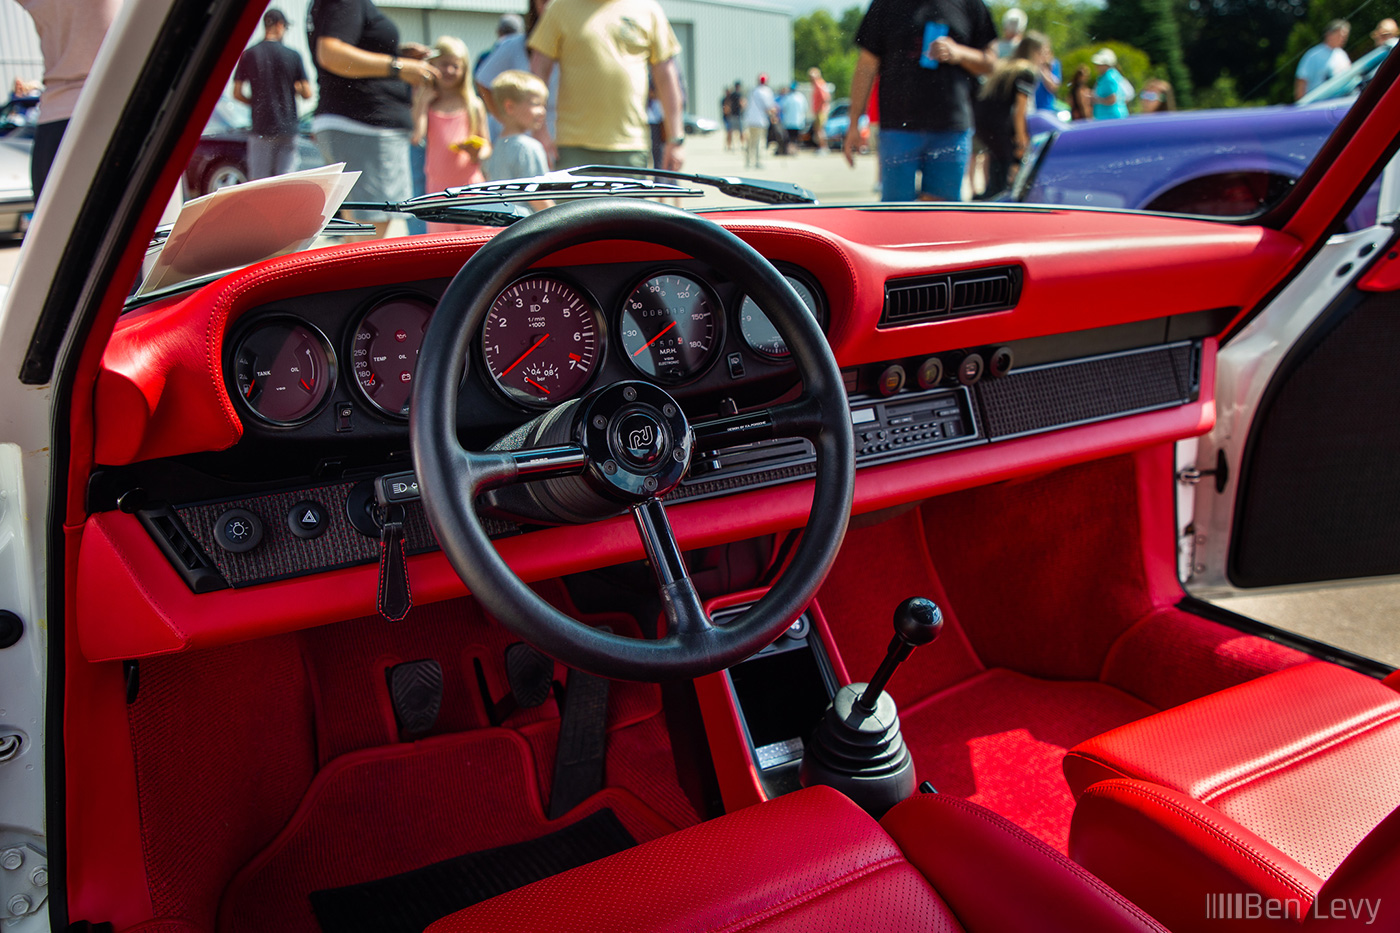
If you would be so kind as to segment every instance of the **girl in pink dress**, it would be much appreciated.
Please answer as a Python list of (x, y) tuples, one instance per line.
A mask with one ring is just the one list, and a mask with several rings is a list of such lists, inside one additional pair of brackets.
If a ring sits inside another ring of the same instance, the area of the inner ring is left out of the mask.
[[(426, 192), (435, 193), (450, 187), (485, 181), (482, 166), (491, 153), (485, 107), (475, 92), (470, 70), (468, 49), (460, 39), (444, 36), (437, 40), (431, 62), (442, 75), (436, 85), (419, 89), (415, 96), (413, 108), (413, 145), (426, 141), (425, 158)], [(428, 233), (460, 231), (460, 226), (453, 224), (428, 223)]]

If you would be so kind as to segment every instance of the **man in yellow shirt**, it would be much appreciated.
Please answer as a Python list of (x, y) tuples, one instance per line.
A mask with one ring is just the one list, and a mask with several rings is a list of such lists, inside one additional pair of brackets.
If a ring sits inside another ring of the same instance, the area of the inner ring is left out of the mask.
[(560, 69), (555, 139), (541, 139), (552, 152), (557, 145), (556, 168), (593, 164), (649, 166), (650, 134), (646, 114), (649, 72), (662, 105), (665, 144), (662, 169), (680, 170), (684, 137), (680, 84), (674, 60), (681, 48), (657, 0), (552, 0), (529, 38), (532, 71), (547, 82), (556, 64)]

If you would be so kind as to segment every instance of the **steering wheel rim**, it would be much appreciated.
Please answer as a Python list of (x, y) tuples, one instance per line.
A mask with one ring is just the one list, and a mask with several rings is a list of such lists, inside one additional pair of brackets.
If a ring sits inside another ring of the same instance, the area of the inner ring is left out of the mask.
[[(783, 276), (749, 245), (718, 224), (678, 209), (647, 201), (585, 200), (562, 204), (518, 222), (481, 247), (450, 282), (425, 333), (410, 416), (411, 449), (425, 510), (445, 555), (473, 595), (508, 628), (546, 654), (580, 670), (615, 679), (654, 681), (701, 676), (731, 666), (769, 644), (806, 608), (835, 560), (850, 514), (855, 478), (854, 440), (842, 377), (821, 329)], [(816, 483), (807, 528), (785, 571), (760, 601), (724, 626), (712, 626), (700, 607), (659, 499), (651, 498), (632, 507), (645, 549), (652, 561), (668, 616), (668, 632), (658, 639), (632, 639), (593, 629), (554, 609), (527, 586), (500, 557), (481, 524), (473, 502), (483, 491), (512, 482), (580, 472), (577, 451), (560, 448), (520, 452), (470, 452), (462, 448), (456, 432), (458, 394), (469, 350), (497, 294), (527, 268), (562, 249), (600, 240), (630, 240), (663, 244), (723, 270), (765, 309), (787, 344), (805, 388), (800, 400), (763, 411), (767, 422), (752, 413), (697, 426), (689, 440), (707, 437), (716, 447), (771, 436), (807, 436), (816, 450)]]

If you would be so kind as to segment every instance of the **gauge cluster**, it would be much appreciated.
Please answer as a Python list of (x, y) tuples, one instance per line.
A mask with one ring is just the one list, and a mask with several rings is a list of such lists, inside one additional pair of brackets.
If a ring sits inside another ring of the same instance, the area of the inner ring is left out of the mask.
[[(741, 407), (770, 402), (792, 387), (796, 376), (784, 340), (760, 307), (723, 274), (691, 260), (664, 264), (624, 263), (531, 270), (497, 294), (463, 365), (462, 429), (478, 428), (487, 442), (538, 413), (610, 382), (641, 377), (665, 386), (679, 398), (694, 402), (700, 415), (735, 397)], [(405, 285), (330, 292), (277, 303), (243, 315), (227, 346), (225, 369), (229, 390), (247, 414), (244, 427), (262, 436), (322, 438), (337, 435), (401, 438), (408, 418), (425, 334), (447, 279)], [(795, 266), (780, 269), (823, 328), (828, 320), (825, 298), (815, 279)]]

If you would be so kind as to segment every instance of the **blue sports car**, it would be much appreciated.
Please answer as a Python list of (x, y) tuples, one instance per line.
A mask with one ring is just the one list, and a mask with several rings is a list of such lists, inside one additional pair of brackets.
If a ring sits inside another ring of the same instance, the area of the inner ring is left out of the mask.
[[(1007, 199), (1025, 202), (1132, 209), (1218, 216), (1245, 216), (1277, 201), (1295, 182), (1390, 51), (1383, 46), (1360, 58), (1349, 71), (1318, 87), (1295, 104), (1138, 115), (1119, 120), (1066, 123), (1047, 113), (1034, 114), (1031, 122), (1032, 145)], [(1348, 228), (1356, 229), (1375, 220), (1377, 191), (1374, 185), (1349, 219)]]

